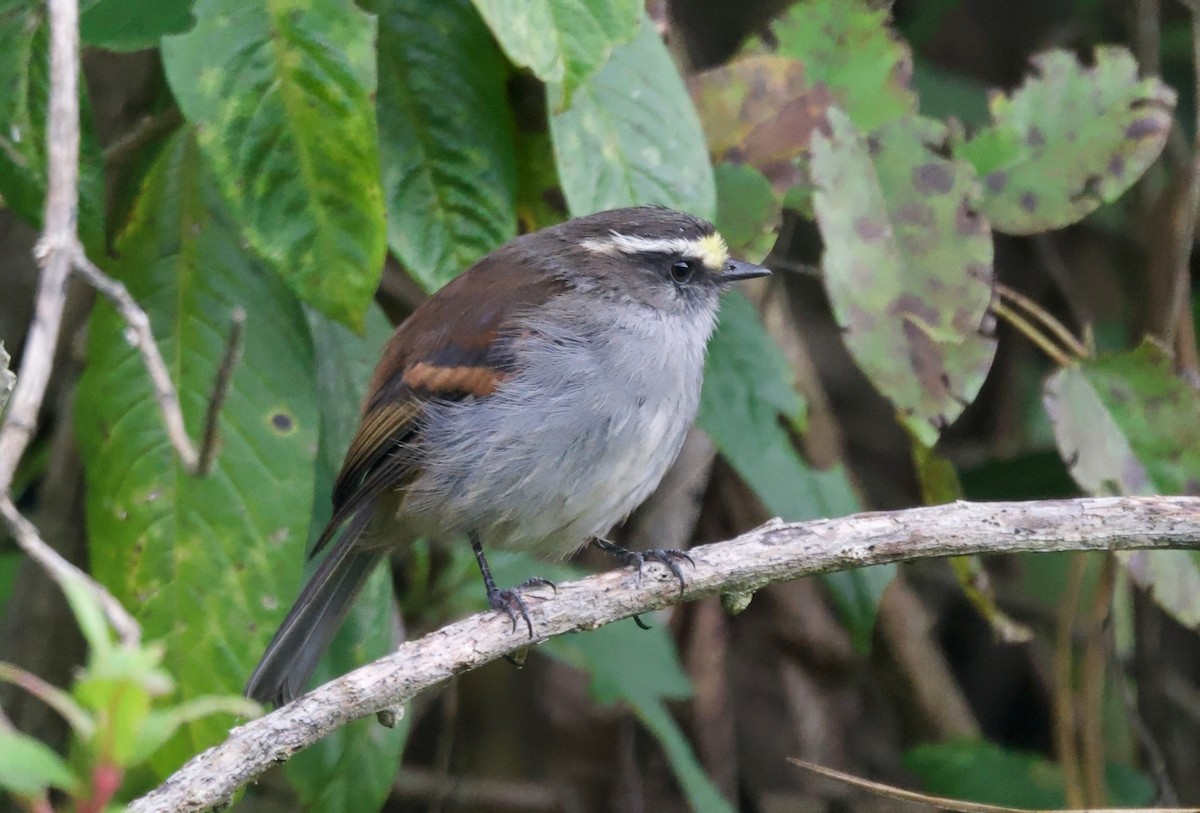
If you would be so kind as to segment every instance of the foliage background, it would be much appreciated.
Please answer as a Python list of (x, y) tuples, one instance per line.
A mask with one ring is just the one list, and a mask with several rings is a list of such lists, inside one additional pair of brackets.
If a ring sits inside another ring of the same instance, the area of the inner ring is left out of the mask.
[[(92, 259), (126, 284), (149, 314), (197, 438), (236, 308), (247, 317), (212, 472), (190, 477), (168, 448), (145, 373), (111, 309), (74, 288), (42, 432), (18, 473), (18, 494), (49, 540), (87, 568), (133, 610), (162, 653), (131, 666), (146, 706), (115, 705), (109, 645), (91, 629), (86, 647), (60, 594), (7, 543), (0, 551), (0, 658), (70, 691), (127, 748), (83, 737), (23, 691), (0, 693), (6, 716), (65, 759), (8, 735), (0, 743), (29, 762), (24, 784), (0, 774), (16, 806), (51, 785), (82, 801), (111, 767), (127, 800), (224, 733), (233, 716), (176, 713), (238, 691), (301, 581), (304, 549), (328, 517), (328, 489), (356, 420), (357, 399), (389, 326), (474, 259), (518, 233), (610, 206), (660, 202), (715, 219), (738, 253), (777, 269), (771, 281), (728, 298), (711, 353), (697, 432), (661, 490), (621, 531), (630, 546), (683, 546), (727, 538), (774, 515), (800, 519), (953, 499), (1200, 492), (1200, 418), (1190, 285), (1175, 272), (1193, 244), (1193, 30), (1184, 6), (1139, 0), (979, 3), (962, 0), (747, 2), (600, 0), (260, 0), (93, 0), (82, 5), (85, 76), (80, 231)], [(245, 795), (239, 809), (790, 809), (881, 805), (788, 766), (789, 755), (945, 795), (1026, 806), (1198, 803), (1200, 567), (1194, 551), (1125, 557), (1034, 556), (874, 569), (767, 588), (737, 617), (706, 600), (661, 616), (648, 634), (626, 624), (551, 642), (518, 670), (496, 663), (417, 701), (399, 731), (362, 721), (308, 751)], [(18, 363), (36, 276), (31, 254), (45, 189), (46, 11), (35, 0), (0, 0), (0, 335)], [(397, 637), (396, 596), (410, 637), (484, 603), (466, 551), (420, 550), (375, 577), (325, 667), (330, 676), (387, 651)], [(588, 552), (563, 566), (495, 557), (505, 583), (608, 565)], [(1038, 313), (1059, 319), (1074, 338), (1058, 337)]]

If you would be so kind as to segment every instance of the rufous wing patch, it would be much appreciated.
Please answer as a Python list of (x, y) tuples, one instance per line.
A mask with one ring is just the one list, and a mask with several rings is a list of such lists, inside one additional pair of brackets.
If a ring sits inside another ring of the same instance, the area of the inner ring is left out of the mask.
[(471, 395), (480, 397), (492, 394), (505, 377), (504, 372), (488, 366), (440, 366), (424, 362), (419, 362), (406, 369), (402, 381), (412, 389), (435, 395)]

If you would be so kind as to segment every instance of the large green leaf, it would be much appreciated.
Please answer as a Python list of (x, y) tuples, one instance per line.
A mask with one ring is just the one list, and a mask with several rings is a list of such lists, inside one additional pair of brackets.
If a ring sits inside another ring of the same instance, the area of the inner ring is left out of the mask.
[[(615, 49), (606, 67), (579, 88), (569, 109), (550, 113), (550, 129), (563, 190), (572, 215), (577, 216), (606, 209), (637, 204), (661, 204), (711, 218), (715, 212), (715, 192), (713, 174), (699, 120), (678, 71), (652, 23), (644, 20), (636, 39)], [(551, 87), (551, 99), (563, 91)]]
[(543, 648), (545, 652), (577, 667), (590, 677), (590, 693), (599, 703), (608, 704), (620, 701), (628, 704), (657, 739), (694, 810), (703, 811), (728, 811), (732, 808), (708, 778), (686, 739), (664, 704), (666, 700), (687, 698), (691, 693), (691, 686), (678, 660), (676, 650), (665, 627), (656, 626), (644, 631), (627, 622), (605, 626), (582, 635), (555, 638)]
[(710, 345), (697, 423), (772, 514), (794, 521), (849, 515), (860, 508), (842, 469), (819, 472), (810, 469), (800, 457), (785, 426), (798, 427), (804, 416), (804, 401), (794, 387), (793, 375), (786, 358), (764, 329), (749, 301), (737, 292), (724, 296), (719, 323)]
[[(1135, 351), (1099, 357), (1057, 372), (1046, 381), (1045, 400), (1059, 449), (1079, 487), (1091, 494), (1200, 494), (1200, 396), (1173, 372), (1171, 359), (1156, 345), (1148, 341)], [(1119, 557), (1135, 581), (1150, 591), (1157, 603), (1182, 624), (1200, 629), (1200, 552), (1190, 550), (1124, 552)]]
[(199, 24), (187, 34), (164, 38), (162, 48), (165, 72), (185, 117), (196, 127), (201, 146), (246, 238), (305, 301), (339, 321), (358, 328), (378, 282), (385, 250), (385, 226), (373, 97), (375, 91), (374, 20), (348, 0), (265, 0), (259, 4), (232, 0), (199, 0), (194, 10)]
[(637, 0), (474, 0), (475, 5), (512, 61), (531, 70), (542, 82), (559, 84), (562, 89), (561, 105), (566, 106), (576, 90), (604, 65), (616, 45), (629, 41), (636, 32), (643, 4)]
[(777, 54), (799, 60), (809, 85), (822, 84), (860, 130), (869, 131), (895, 119), (917, 113), (917, 97), (911, 88), (912, 58), (908, 45), (888, 29), (888, 10), (873, 7), (865, 0), (810, 0), (792, 6), (789, 12), (771, 26), (772, 36), (778, 43)]
[(830, 109), (831, 135), (815, 135), (812, 168), (817, 189), (814, 205), (825, 246), (823, 269), (833, 311), (844, 332), (848, 349), (875, 386), (896, 406), (899, 417), (920, 442), (932, 447), (941, 431), (977, 396), (994, 358), (996, 343), (989, 330), (993, 247), (988, 224), (972, 210), (971, 194), (976, 179), (969, 163), (942, 158), (932, 150), (946, 140), (945, 127), (931, 120), (915, 118), (896, 120), (865, 139), (841, 111)]
[(1139, 81), (1134, 56), (1122, 47), (1097, 47), (1094, 66), (1084, 68), (1073, 53), (1063, 50), (1050, 51), (1033, 58), (1036, 74), (1010, 96), (995, 93), (989, 104), (994, 122), (956, 152), (973, 163), (983, 180), (983, 193), (978, 205), (998, 230), (1021, 235), (1070, 225), (1127, 190), (1158, 157), (1170, 132), (1176, 93), (1155, 77)]
[[(49, 86), (48, 30), (45, 3), (38, 0), (0, 0), (0, 201), (36, 228), (41, 228), (47, 185), (46, 127)], [(89, 249), (102, 245), (104, 188), (103, 159), (95, 134), (85, 88), (80, 82), (81, 132), (79, 190), (79, 234)]]
[[(392, 329), (377, 305), (367, 312), (365, 335), (361, 337), (312, 311), (308, 315), (316, 355), (317, 387), (321, 430), (313, 516), (309, 537), (310, 548), (331, 516), (330, 492), (345, 449), (359, 424), (359, 405), (380, 349)], [(407, 717), (392, 729), (384, 728), (371, 717), (339, 729), (293, 758), (285, 769), (307, 808), (329, 813), (379, 810), (388, 795), (408, 730)], [(314, 682), (322, 683), (387, 654), (398, 645), (398, 623), (389, 568), (380, 567), (368, 580), (344, 624), (315, 672)]]
[(516, 232), (516, 163), (512, 115), (506, 99), (506, 66), (489, 33), (468, 0), (442, 0), (433, 4), (419, 0), (376, 0), (370, 6), (378, 15), (379, 36), (378, 55), (379, 87), (377, 105), (389, 246), (426, 290), (436, 290), (485, 253), (511, 238)]
[[(923, 745), (910, 750), (904, 756), (905, 767), (916, 775), (928, 793), (966, 801), (1031, 809), (1059, 809), (1065, 807), (1065, 784), (1061, 768), (1038, 754), (1011, 750), (982, 740), (962, 741)], [(1148, 778), (1117, 765), (1109, 765), (1106, 777), (1109, 795), (1116, 804), (1132, 806), (1150, 804), (1155, 788)]]
[[(273, 631), (285, 604), (296, 594), (312, 502), (317, 432), (313, 355), (308, 329), (298, 302), (270, 270), (248, 255), (192, 140), (182, 134), (166, 149), (150, 175), (110, 270), (146, 309), (177, 387), (190, 436), (198, 439), (235, 307), (247, 311), (243, 347), (219, 420), (220, 439), (213, 469), (205, 477), (186, 474), (168, 443), (146, 371), (113, 309), (101, 302), (88, 329), (88, 365), (79, 387), (75, 412), (87, 477), (87, 520), (92, 571), (138, 617), (148, 638), (162, 638), (168, 647), (164, 664), (177, 682), (182, 699), (238, 692)], [(157, 758), (156, 768), (162, 772), (226, 735), (231, 719), (224, 715), (191, 722)]]
[[(787, 426), (798, 430), (804, 419), (804, 402), (794, 386), (793, 375), (787, 359), (762, 326), (749, 300), (734, 292), (724, 297), (718, 327), (710, 344), (697, 424), (707, 433), (722, 454), (773, 515), (792, 521), (844, 516), (860, 510), (860, 503), (842, 467), (823, 471), (812, 470), (797, 451)], [(826, 574), (823, 578), (856, 645), (865, 652), (869, 645), (879, 599), (895, 572), (893, 564)]]
[(120, 51), (132, 51), (157, 47), (162, 36), (185, 32), (194, 22), (191, 12), (194, 0), (99, 0), (81, 11), (79, 26), (81, 39), (89, 45)]
[(781, 210), (781, 202), (767, 178), (753, 166), (745, 164), (722, 163), (713, 168), (718, 196), (715, 223), (735, 256), (754, 262), (761, 262), (774, 246), (778, 233)]

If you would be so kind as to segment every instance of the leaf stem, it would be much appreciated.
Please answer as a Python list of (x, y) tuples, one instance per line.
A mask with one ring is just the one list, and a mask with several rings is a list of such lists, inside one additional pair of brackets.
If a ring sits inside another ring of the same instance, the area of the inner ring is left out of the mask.
[(1057, 319), (1036, 302), (1020, 292), (1006, 285), (997, 282), (994, 289), (1003, 297), (1022, 309), (1048, 330), (1072, 353), (1078, 358), (1086, 358), (1091, 355), (1087, 347), (1078, 339)]
[(996, 301), (991, 306), (992, 311), (999, 317), (1005, 320), (1046, 353), (1055, 363), (1064, 368), (1072, 366), (1075, 361), (1066, 351), (1055, 344), (1025, 318), (1002, 302)]

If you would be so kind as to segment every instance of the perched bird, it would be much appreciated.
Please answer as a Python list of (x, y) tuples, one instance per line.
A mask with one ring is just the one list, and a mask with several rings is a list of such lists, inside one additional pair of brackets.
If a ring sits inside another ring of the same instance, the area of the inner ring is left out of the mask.
[(422, 537), (447, 546), (468, 539), (477, 558), (491, 606), (532, 629), (520, 588), (496, 587), (483, 550), (508, 549), (561, 558), (594, 540), (632, 565), (656, 558), (679, 575), (679, 551), (630, 552), (599, 538), (651, 494), (678, 453), (697, 410), (707, 342), (713, 330), (721, 291), (736, 281), (769, 274), (766, 269), (731, 259), (724, 241), (709, 222), (665, 207), (637, 207), (600, 212), (522, 236), (485, 256), (417, 308), (390, 337), (364, 400), (362, 422), (349, 448), (332, 492), (333, 514), (313, 552), (332, 546), (276, 633), (245, 688), (248, 697), (277, 704), (289, 703), (302, 689), (371, 571), (390, 553)]

